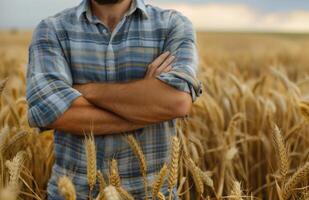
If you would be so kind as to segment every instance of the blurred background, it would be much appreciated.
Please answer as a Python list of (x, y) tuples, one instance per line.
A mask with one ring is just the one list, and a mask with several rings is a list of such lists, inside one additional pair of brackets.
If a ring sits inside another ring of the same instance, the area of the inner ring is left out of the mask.
[[(179, 180), (183, 186), (177, 190), (182, 200), (196, 200), (202, 194), (209, 199), (229, 199), (229, 194), (240, 197), (233, 199), (309, 200), (309, 180), (306, 176), (309, 171), (309, 55), (309, 0), (147, 0), (145, 2), (164, 8), (176, 9), (191, 19), (197, 31), (197, 43), (200, 57), (199, 76), (204, 88), (203, 94), (193, 106), (190, 117), (187, 121), (181, 121), (177, 129), (184, 143), (183, 150), (191, 156), (193, 161), (209, 176), (204, 190), (190, 178), (194, 174), (183, 163)], [(25, 99), (26, 71), (28, 56), (28, 46), (31, 39), (33, 29), (42, 19), (55, 14), (66, 8), (78, 5), (82, 0), (0, 0), (0, 94), (5, 87), (0, 100), (0, 154), (0, 175), (5, 178), (0, 180), (0, 191), (10, 176), (4, 165), (4, 161), (13, 158), (19, 150), (26, 150), (29, 157), (22, 173), (26, 184), (22, 185), (20, 196), (23, 200), (46, 199), (46, 186), (53, 162), (53, 133), (38, 134), (38, 130), (29, 128), (27, 120), (27, 103)], [(274, 129), (273, 123), (278, 125), (279, 129)], [(293, 181), (293, 175), (297, 180)]]
[[(294, 1), (288, 0), (202, 0), (145, 0), (145, 2), (154, 5), (165, 8), (171, 8), (181, 11), (193, 21), (197, 29), (201, 30), (224, 31), (259, 31), (294, 32), (305, 32), (309, 31), (309, 3), (305, 0)], [(18, 29), (32, 29), (41, 19), (54, 14), (66, 8), (72, 7), (78, 5), (81, 0), (22, 0), (0, 1), (0, 28), (9, 29), (13, 28)]]
[[(236, 65), (241, 68), (247, 69), (251, 72), (255, 72), (259, 71), (267, 66), (289, 66), (293, 65), (293, 68), (288, 67), (288, 75), (295, 79), (295, 74), (299, 72), (298, 68), (309, 71), (309, 57), (304, 55), (308, 53), (309, 14), (309, 3), (305, 0), (294, 1), (288, 0), (186, 0), (145, 0), (146, 4), (151, 4), (163, 8), (176, 9), (191, 19), (197, 31), (201, 62), (203, 66), (225, 66)], [(43, 19), (53, 15), (67, 8), (77, 6), (82, 0), (12, 0), (8, 1), (0, 1), (0, 54), (4, 55), (8, 58), (18, 58), (22, 63), (26, 63), (27, 57), (27, 46), (31, 38), (31, 32), (36, 25)]]

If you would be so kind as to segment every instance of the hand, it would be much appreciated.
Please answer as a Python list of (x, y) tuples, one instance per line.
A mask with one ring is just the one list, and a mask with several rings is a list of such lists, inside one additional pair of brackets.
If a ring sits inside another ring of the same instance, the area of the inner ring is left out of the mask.
[(172, 56), (170, 52), (166, 52), (162, 54), (151, 63), (148, 67), (146, 74), (144, 78), (146, 79), (155, 77), (155, 76), (160, 74), (163, 72), (167, 72), (171, 70), (172, 68), (172, 66), (171, 65), (175, 58), (176, 57)]

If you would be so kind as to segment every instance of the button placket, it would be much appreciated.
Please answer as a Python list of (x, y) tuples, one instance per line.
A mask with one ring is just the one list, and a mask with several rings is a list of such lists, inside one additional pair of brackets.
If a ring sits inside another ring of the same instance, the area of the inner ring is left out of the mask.
[(106, 68), (107, 80), (110, 81), (114, 81), (115, 79), (115, 75), (116, 71), (115, 66), (115, 57), (112, 44), (111, 41), (108, 45), (107, 50), (107, 52), (106, 57), (107, 55), (106, 64)]

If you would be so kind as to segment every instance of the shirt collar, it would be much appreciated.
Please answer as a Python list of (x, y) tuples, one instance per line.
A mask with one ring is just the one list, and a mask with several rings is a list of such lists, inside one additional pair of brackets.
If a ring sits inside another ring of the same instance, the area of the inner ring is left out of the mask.
[[(92, 15), (90, 5), (90, 0), (83, 0), (78, 6), (76, 12), (78, 20), (79, 18), (80, 20), (84, 13), (85, 14), (86, 14), (87, 19), (91, 22), (95, 22), (95, 17)], [(148, 20), (149, 16), (147, 12), (146, 6), (143, 0), (132, 0), (132, 2), (131, 6), (126, 15), (127, 16), (131, 15), (132, 14), (138, 9), (141, 11), (144, 18)]]
[(149, 15), (148, 15), (146, 6), (144, 2), (144, 0), (133, 0), (135, 3), (135, 9), (138, 8), (142, 13), (144, 18), (145, 17), (147, 20), (149, 17)]

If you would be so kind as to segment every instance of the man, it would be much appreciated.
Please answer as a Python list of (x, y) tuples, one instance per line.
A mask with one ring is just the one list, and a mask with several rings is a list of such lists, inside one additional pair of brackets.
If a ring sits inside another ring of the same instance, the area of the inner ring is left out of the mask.
[[(123, 187), (129, 191), (137, 199), (144, 199), (144, 189), (137, 159), (120, 133), (133, 134), (141, 145), (148, 165), (148, 183), (152, 182), (155, 175), (168, 160), (169, 142), (170, 137), (175, 134), (175, 118), (187, 116), (193, 102), (201, 93), (201, 83), (196, 79), (197, 63), (197, 56), (195, 40), (195, 34), (190, 21), (180, 13), (172, 10), (163, 10), (159, 8), (144, 4), (143, 0), (85, 0), (76, 7), (65, 10), (56, 15), (41, 21), (34, 31), (33, 37), (29, 50), (29, 60), (27, 76), (27, 98), (29, 105), (28, 116), (30, 126), (37, 127), (42, 130), (55, 129), (54, 138), (55, 155), (56, 159), (48, 186), (48, 198), (54, 200), (60, 199), (57, 188), (57, 181), (60, 176), (67, 175), (71, 177), (76, 188), (78, 199), (87, 199), (88, 191), (86, 168), (87, 164), (83, 142), (83, 135), (92, 132), (95, 137), (97, 152), (97, 167), (107, 175), (109, 163), (112, 158), (117, 159)], [(167, 189), (165, 185), (161, 191), (167, 196)], [(98, 192), (96, 187), (94, 195)]]

